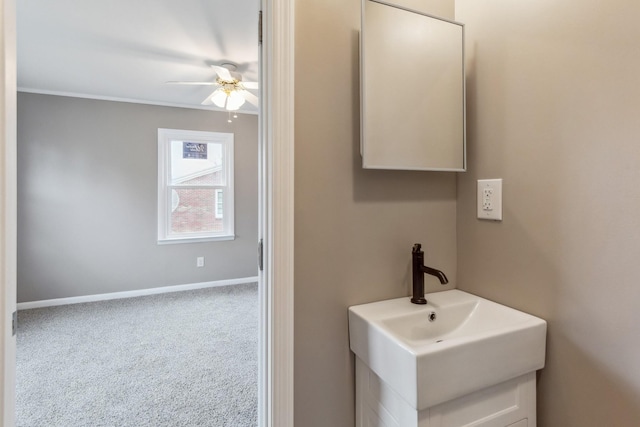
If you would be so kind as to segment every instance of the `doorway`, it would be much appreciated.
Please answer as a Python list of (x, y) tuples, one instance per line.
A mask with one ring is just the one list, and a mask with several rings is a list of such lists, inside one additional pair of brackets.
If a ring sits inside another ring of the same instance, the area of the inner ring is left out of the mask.
[[(252, 243), (251, 247), (251, 251), (249, 253), (255, 257), (256, 252), (255, 249), (255, 245), (258, 239), (256, 238), (259, 236), (255, 236)], [(205, 264), (205, 268), (209, 266), (210, 265), (212, 261), (211, 259), (207, 257), (207, 261)], [(105, 176), (104, 171), (100, 172), (99, 170), (95, 170), (98, 174), (99, 175), (103, 177)], [(142, 256), (138, 261), (139, 262), (144, 262), (145, 258), (148, 259), (148, 257), (147, 257)], [(91, 102), (84, 100), (83, 99), (82, 103), (86, 104)], [(101, 160), (104, 160), (104, 156), (100, 155), (96, 156), (101, 158)], [(128, 216), (132, 213), (131, 212), (127, 213), (123, 212), (124, 215)], [(234, 122), (239, 122), (242, 120), (240, 119), (234, 119)], [(172, 251), (173, 252), (175, 252), (175, 249), (173, 247), (168, 249)], [(152, 51), (153, 55), (158, 56), (158, 52), (153, 52)], [(144, 153), (138, 153), (138, 156), (144, 156)], [(50, 295), (54, 298), (60, 297), (57, 295)], [(153, 117), (157, 117), (158, 114), (154, 113), (153, 112)], [(36, 102), (42, 102), (42, 97), (40, 97), (39, 101)], [(104, 256), (101, 256), (96, 258), (100, 258), (104, 259)], [(156, 264), (162, 264), (162, 262), (157, 262), (156, 260)], [(196, 266), (194, 262), (193, 265), (194, 269), (194, 271)], [(116, 180), (117, 178), (112, 176), (113, 180)], [(170, 270), (175, 271), (175, 268), (171, 268)], [(35, 96), (36, 95), (28, 94), (31, 96)], [(53, 95), (54, 94), (49, 94), (45, 96)], [(189, 280), (189, 282), (193, 282), (193, 280)], [(249, 252), (247, 251), (243, 251), (244, 253)], [(197, 259), (194, 257), (193, 261)], [(51, 18), (49, 22), (52, 22)], [(164, 246), (162, 249), (166, 249)], [(116, 268), (117, 271), (120, 268)], [(139, 51), (137, 54), (140, 55)], [(127, 190), (122, 189), (126, 192)], [(77, 116), (78, 112), (77, 114), (76, 112), (76, 118)], [(255, 261), (253, 263), (255, 266)], [(257, 15), (255, 18), (256, 18), (257, 21)], [(167, 53), (165, 52), (160, 52), (163, 53)], [(81, 109), (85, 109), (83, 108), (81, 107)], [(76, 149), (76, 153), (78, 152)], [(112, 46), (115, 47), (115, 45)], [(154, 60), (156, 60), (155, 57)], [(43, 152), (42, 149), (41, 152)], [(102, 132), (97, 132), (100, 133)], [(246, 234), (248, 233), (243, 233)], [(94, 167), (95, 168), (95, 164)]]
[[(268, 296), (262, 299), (261, 316), (268, 321), (262, 322), (261, 367), (259, 410), (262, 426), (293, 427), (293, 139), (293, 111), (294, 0), (261, 0), (263, 15), (263, 42), (261, 51), (263, 56), (263, 119), (261, 130), (265, 143), (261, 162), (263, 179), (260, 192), (265, 201), (261, 224), (264, 232), (265, 246), (264, 270), (261, 274), (265, 286), (259, 290)], [(15, 38), (16, 34), (15, 0), (0, 0), (3, 23), (0, 40), (3, 51), (0, 73), (3, 78), (0, 99), (0, 160), (4, 166), (0, 175), (2, 190), (2, 202), (0, 206), (0, 283), (5, 302), (0, 306), (3, 337), (0, 343), (3, 362), (0, 368), (2, 383), (0, 403), (4, 427), (15, 426), (14, 414), (15, 400), (15, 338), (13, 331), (16, 300), (16, 114)]]

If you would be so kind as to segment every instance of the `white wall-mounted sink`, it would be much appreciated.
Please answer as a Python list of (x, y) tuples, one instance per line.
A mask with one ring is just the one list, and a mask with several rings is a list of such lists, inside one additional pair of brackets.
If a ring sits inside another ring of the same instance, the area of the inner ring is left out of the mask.
[[(416, 410), (421, 410), (497, 384), (544, 367), (546, 335), (546, 322), (536, 317), (459, 290), (451, 290), (426, 295), (428, 305), (414, 305), (407, 297), (349, 307), (350, 348), (362, 361)], [(430, 314), (435, 312), (435, 320), (429, 321)]]

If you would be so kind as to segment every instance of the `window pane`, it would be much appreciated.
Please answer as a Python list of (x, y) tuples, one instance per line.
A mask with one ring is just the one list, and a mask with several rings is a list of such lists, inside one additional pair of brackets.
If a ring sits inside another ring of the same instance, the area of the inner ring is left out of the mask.
[(223, 145), (219, 143), (208, 143), (194, 142), (179, 140), (172, 140), (170, 162), (171, 166), (170, 185), (188, 184), (199, 185), (225, 185), (225, 176), (223, 158)]
[(183, 233), (221, 232), (224, 230), (223, 219), (216, 217), (216, 204), (215, 189), (187, 189), (180, 188), (172, 190), (171, 234)]

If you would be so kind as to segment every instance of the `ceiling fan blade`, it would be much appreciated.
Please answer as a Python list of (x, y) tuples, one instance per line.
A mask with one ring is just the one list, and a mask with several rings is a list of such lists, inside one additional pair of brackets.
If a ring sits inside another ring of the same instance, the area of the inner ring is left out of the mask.
[(167, 81), (166, 84), (188, 85), (218, 85), (218, 83), (216, 82), (206, 82), (186, 81)]
[(227, 81), (233, 81), (234, 79), (231, 75), (229, 70), (228, 69), (221, 66), (213, 65), (210, 66), (215, 70), (218, 75), (220, 79)]
[(214, 91), (205, 98), (205, 100), (201, 102), (201, 105), (213, 105), (212, 96), (216, 91)]
[(247, 102), (257, 107), (259, 107), (259, 100), (257, 96), (250, 92), (246, 91), (242, 91), (242, 94)]
[(259, 83), (257, 82), (246, 82), (242, 81), (241, 84), (247, 89), (258, 89), (259, 87)]

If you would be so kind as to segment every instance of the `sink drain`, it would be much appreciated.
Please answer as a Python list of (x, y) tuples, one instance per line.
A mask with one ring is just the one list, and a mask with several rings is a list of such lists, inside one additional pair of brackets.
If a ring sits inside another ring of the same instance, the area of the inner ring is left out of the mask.
[(436, 313), (434, 312), (430, 312), (428, 316), (428, 320), (431, 322), (435, 321), (437, 317)]

